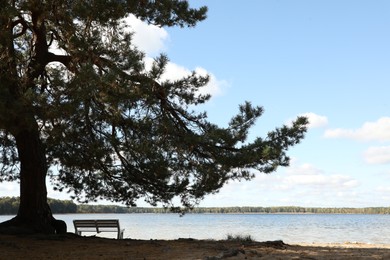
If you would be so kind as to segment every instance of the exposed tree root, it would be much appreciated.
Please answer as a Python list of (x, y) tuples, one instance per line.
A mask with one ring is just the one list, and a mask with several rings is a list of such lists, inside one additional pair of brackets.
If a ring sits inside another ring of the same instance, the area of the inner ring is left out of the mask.
[(49, 224), (34, 222), (36, 223), (31, 223), (23, 221), (20, 217), (16, 216), (11, 219), (4, 222), (0, 223), (0, 234), (14, 235), (33, 234), (37, 233), (52, 234), (65, 234), (67, 231), (67, 226), (65, 222), (61, 220), (58, 220), (53, 217)]

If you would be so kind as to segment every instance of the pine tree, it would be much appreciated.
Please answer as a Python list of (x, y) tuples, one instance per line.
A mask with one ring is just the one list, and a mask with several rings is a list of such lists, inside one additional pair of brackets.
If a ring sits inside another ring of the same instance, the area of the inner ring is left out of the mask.
[(205, 195), (216, 192), (229, 180), (252, 179), (254, 169), (266, 173), (272, 172), (279, 166), (287, 166), (289, 162), (286, 150), (301, 140), (306, 130), (307, 118), (299, 118), (290, 126), (283, 126), (269, 132), (265, 138), (257, 138), (252, 142), (247, 141), (248, 132), (263, 111), (262, 107), (252, 106), (248, 101), (240, 106), (238, 114), (232, 118), (228, 126), (223, 128), (208, 121), (206, 113), (193, 112), (192, 107), (209, 101), (210, 95), (200, 95), (199, 89), (208, 84), (208, 77), (195, 74), (173, 81), (160, 79), (169, 59), (163, 55), (157, 57), (151, 69), (145, 70), (144, 54), (133, 45), (131, 30), (125, 22), (127, 17), (132, 14), (146, 22), (160, 26), (171, 26), (190, 27), (205, 19), (207, 7), (192, 9), (186, 1), (178, 0), (151, 1), (147, 0), (95, 0), (83, 1), (61, 0), (0, 0), (0, 181), (20, 180), (20, 206), (16, 217), (0, 225), (0, 233), (17, 227), (24, 232), (54, 233), (64, 231), (59, 222), (54, 219), (47, 202), (46, 177), (50, 177), (57, 189), (73, 192), (79, 201), (103, 199), (134, 205), (139, 198), (143, 198), (152, 205), (174, 206), (172, 201), (179, 201), (179, 207), (190, 208), (198, 203)]

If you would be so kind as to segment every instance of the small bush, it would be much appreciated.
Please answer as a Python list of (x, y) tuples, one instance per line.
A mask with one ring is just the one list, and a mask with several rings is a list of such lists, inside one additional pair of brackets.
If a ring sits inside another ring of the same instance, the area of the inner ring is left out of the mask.
[(236, 235), (228, 234), (226, 238), (227, 241), (241, 242), (242, 243), (254, 242), (253, 237), (252, 239), (251, 235)]

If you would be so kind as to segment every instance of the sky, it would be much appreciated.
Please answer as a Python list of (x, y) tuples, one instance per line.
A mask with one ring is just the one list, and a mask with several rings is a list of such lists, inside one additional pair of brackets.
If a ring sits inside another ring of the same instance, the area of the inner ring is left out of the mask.
[[(267, 132), (290, 122), (299, 115), (308, 116), (310, 123), (308, 131), (303, 141), (288, 151), (291, 161), (290, 166), (281, 168), (270, 174), (256, 173), (256, 178), (251, 181), (231, 182), (224, 186), (219, 193), (207, 196), (199, 206), (292, 206), (315, 207), (353, 207), (390, 206), (390, 1), (384, 0), (320, 0), (316, 1), (306, 0), (247, 0), (243, 1), (191, 0), (190, 4), (195, 7), (206, 5), (209, 9), (208, 18), (193, 28), (161, 28), (145, 24), (133, 17), (126, 19), (135, 32), (134, 43), (146, 53), (148, 63), (161, 52), (167, 54), (170, 59), (165, 78), (176, 78), (194, 71), (212, 76), (205, 92), (212, 94), (211, 100), (199, 109), (207, 111), (210, 121), (223, 126), (236, 114), (239, 105), (246, 101), (263, 107), (265, 111), (250, 133), (250, 139), (260, 136), (265, 136)], [(0, 196), (18, 196), (20, 187), (15, 183), (2, 183), (0, 187)], [(54, 192), (49, 185), (49, 197), (67, 199), (67, 194)], [(148, 205), (140, 201), (139, 206)]]

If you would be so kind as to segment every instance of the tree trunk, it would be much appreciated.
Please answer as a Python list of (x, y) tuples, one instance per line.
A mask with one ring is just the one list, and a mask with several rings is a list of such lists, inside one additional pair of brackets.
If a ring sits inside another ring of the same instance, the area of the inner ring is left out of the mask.
[(47, 165), (44, 148), (39, 136), (38, 130), (24, 129), (15, 134), (16, 143), (20, 162), (20, 204), (18, 213), (16, 217), (8, 221), (0, 224), (0, 233), (43, 233), (47, 234), (62, 233), (66, 233), (66, 226), (65, 222), (54, 219), (47, 201), (46, 177), (47, 171)]
[(17, 216), (20, 222), (36, 231), (47, 233), (55, 233), (51, 223), (53, 217), (47, 201), (46, 179), (47, 169), (47, 164), (45, 156), (44, 148), (39, 137), (38, 131), (30, 130), (22, 130), (15, 136), (20, 163), (20, 204)]

